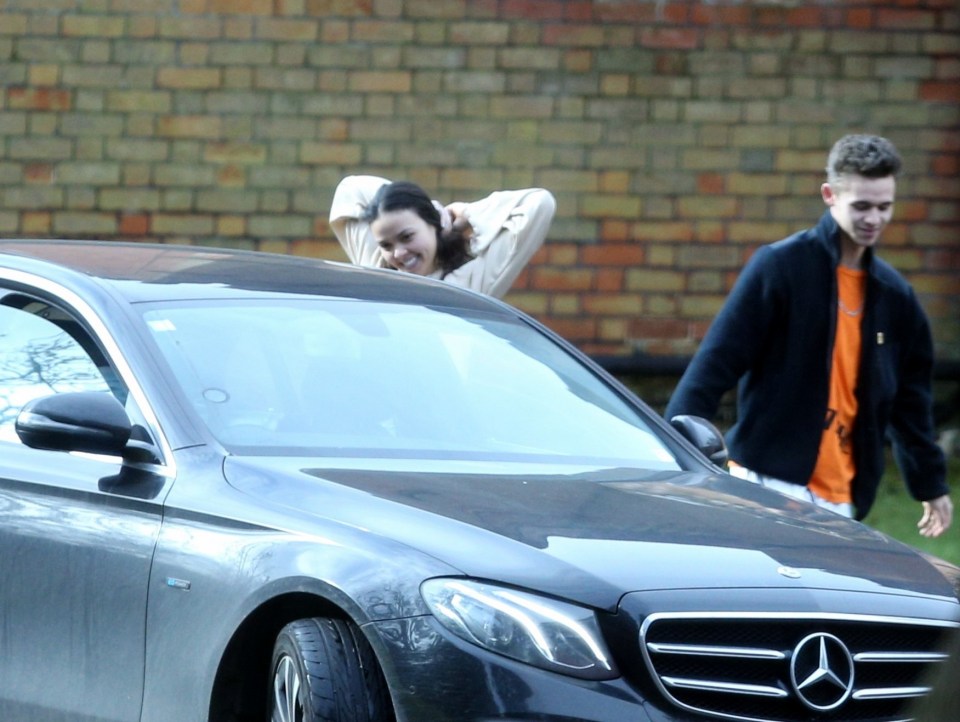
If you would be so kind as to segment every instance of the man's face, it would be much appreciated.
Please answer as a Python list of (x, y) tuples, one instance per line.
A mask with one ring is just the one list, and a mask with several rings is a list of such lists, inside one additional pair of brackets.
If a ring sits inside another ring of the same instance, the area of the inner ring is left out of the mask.
[(838, 183), (824, 183), (821, 189), (823, 199), (844, 235), (858, 247), (865, 248), (875, 246), (882, 232), (892, 218), (896, 182), (893, 176), (878, 178), (868, 178), (854, 174), (841, 175)]

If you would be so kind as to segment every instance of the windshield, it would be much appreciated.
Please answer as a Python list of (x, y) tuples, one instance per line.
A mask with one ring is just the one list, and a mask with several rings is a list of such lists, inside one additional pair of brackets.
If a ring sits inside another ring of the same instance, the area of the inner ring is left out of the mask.
[(522, 322), (491, 316), (470, 316), (427, 307), (333, 299), (195, 302), (186, 305), (154, 307), (145, 313), (146, 322), (189, 400), (218, 440), (234, 453), (339, 455), (570, 461), (662, 469), (679, 469), (677, 462), (631, 406), (555, 343)]

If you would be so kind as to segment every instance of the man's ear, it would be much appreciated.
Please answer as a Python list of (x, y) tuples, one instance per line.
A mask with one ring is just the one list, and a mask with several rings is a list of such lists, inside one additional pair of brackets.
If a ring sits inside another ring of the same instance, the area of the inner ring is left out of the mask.
[(826, 182), (821, 185), (821, 196), (826, 205), (833, 206), (836, 200), (836, 195), (833, 189), (829, 183)]

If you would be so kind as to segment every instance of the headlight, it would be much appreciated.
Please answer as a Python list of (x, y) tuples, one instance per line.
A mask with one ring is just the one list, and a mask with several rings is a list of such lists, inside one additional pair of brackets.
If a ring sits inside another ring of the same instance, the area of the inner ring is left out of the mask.
[(499, 654), (548, 670), (586, 679), (613, 679), (619, 674), (601, 637), (595, 615), (591, 610), (575, 605), (503, 587), (459, 579), (431, 579), (421, 585), (421, 594), (432, 613), (445, 628), (467, 641)]

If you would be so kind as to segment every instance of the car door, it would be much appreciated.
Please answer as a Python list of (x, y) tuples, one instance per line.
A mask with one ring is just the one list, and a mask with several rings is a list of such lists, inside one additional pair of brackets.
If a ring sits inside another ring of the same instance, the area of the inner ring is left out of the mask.
[(165, 483), (148, 472), (123, 467), (118, 458), (36, 450), (21, 444), (13, 427), (21, 407), (32, 398), (71, 391), (110, 391), (132, 408), (119, 375), (77, 317), (53, 304), (19, 294), (4, 294), (0, 287), (0, 720), (125, 722), (139, 719), (143, 687), (145, 623), (148, 574), (161, 520), (161, 496)]

